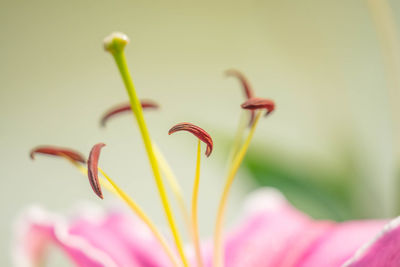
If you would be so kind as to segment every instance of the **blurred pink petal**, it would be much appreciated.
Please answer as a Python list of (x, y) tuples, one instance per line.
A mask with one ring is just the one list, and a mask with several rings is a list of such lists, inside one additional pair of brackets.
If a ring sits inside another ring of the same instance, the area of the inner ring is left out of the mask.
[(377, 237), (357, 251), (356, 255), (349, 260), (345, 265), (347, 267), (359, 267), (363, 266), (378, 267), (383, 266), (387, 267), (391, 267), (400, 266), (400, 221), (400, 216), (394, 220), (387, 224)]
[[(340, 266), (353, 256), (356, 251), (371, 239), (375, 237), (387, 222), (383, 220), (379, 221), (355, 221), (343, 223), (337, 223), (329, 221), (315, 221), (292, 207), (278, 191), (271, 189), (260, 189), (251, 195), (247, 203), (246, 214), (238, 226), (227, 238), (225, 249), (225, 260), (226, 266), (233, 267), (244, 266), (299, 267)], [(400, 250), (400, 241), (396, 245)]]
[[(332, 267), (341, 266), (346, 263), (345, 267), (374, 266), (400, 266), (400, 236), (399, 219), (385, 225), (388, 221), (382, 220), (355, 221), (340, 223), (314, 220), (293, 208), (278, 191), (271, 189), (259, 189), (249, 197), (239, 223), (226, 235), (225, 252), (225, 266), (230, 267), (322, 267)], [(19, 266), (36, 266), (45, 255), (45, 249), (48, 244), (56, 245), (63, 250), (77, 266), (152, 266), (157, 267), (172, 266), (161, 248), (150, 232), (138, 219), (115, 211), (95, 220), (80, 217), (67, 223), (41, 210), (32, 210), (24, 219), (24, 230), (19, 241), (18, 259), (20, 264), (24, 259), (26, 263)], [(212, 242), (204, 242), (202, 249), (205, 265), (212, 267)], [(191, 247), (187, 247), (187, 253), (195, 263)]]
[(15, 258), (17, 266), (38, 266), (46, 257), (46, 248), (50, 245), (54, 245), (61, 249), (77, 266), (93, 267), (102, 266), (130, 266), (134, 267), (139, 266), (169, 266), (168, 259), (165, 255), (161, 247), (153, 237), (151, 232), (139, 221), (127, 215), (115, 212), (101, 217), (94, 220), (82, 217), (76, 219), (68, 222), (39, 208), (33, 208), (29, 210), (21, 221), (19, 236)]

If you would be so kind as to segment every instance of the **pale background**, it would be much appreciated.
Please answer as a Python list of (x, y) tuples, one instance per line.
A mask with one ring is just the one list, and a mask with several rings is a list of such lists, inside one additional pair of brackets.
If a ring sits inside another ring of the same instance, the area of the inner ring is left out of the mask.
[[(99, 129), (98, 120), (104, 110), (115, 104), (126, 100), (126, 94), (112, 58), (102, 50), (102, 39), (112, 31), (123, 31), (131, 37), (131, 43), (127, 48), (127, 57), (140, 97), (155, 99), (162, 107), (161, 111), (145, 114), (152, 135), (171, 162), (189, 198), (194, 171), (195, 139), (188, 135), (167, 136), (170, 125), (183, 121), (190, 121), (204, 127), (214, 136), (215, 150), (212, 157), (203, 161), (199, 214), (202, 236), (209, 236), (212, 232), (217, 201), (221, 191), (224, 170), (225, 144), (233, 135), (239, 115), (239, 105), (243, 99), (237, 81), (223, 77), (224, 70), (232, 67), (245, 71), (258, 95), (274, 99), (277, 104), (276, 113), (260, 125), (253, 141), (260, 147), (274, 147), (278, 154), (292, 160), (295, 164), (334, 167), (343, 164), (342, 152), (345, 144), (358, 156), (356, 164), (364, 174), (364, 180), (355, 182), (354, 198), (374, 200), (365, 204), (365, 214), (370, 217), (395, 216), (397, 191), (394, 175), (398, 160), (395, 140), (400, 140), (395, 130), (398, 120), (393, 103), (399, 102), (392, 93), (396, 84), (384, 69), (397, 73), (398, 65), (395, 42), (397, 30), (389, 32), (391, 44), (384, 43), (387, 35), (377, 33), (367, 2), (362, 0), (244, 1), (8, 1), (0, 0), (0, 212), (0, 266), (10, 266), (13, 235), (13, 223), (24, 208), (35, 202), (51, 210), (65, 213), (84, 200), (106, 206), (91, 191), (87, 181), (65, 162), (38, 156), (36, 162), (31, 162), (27, 152), (38, 144), (52, 144), (73, 147), (87, 154), (93, 144), (100, 141), (107, 144), (101, 159), (102, 167), (144, 207), (158, 225), (166, 225), (138, 131), (129, 115), (114, 120), (104, 129)], [(229, 208), (229, 221), (234, 220), (244, 196), (254, 187), (246, 178), (247, 174), (243, 171), (236, 180)], [(400, 1), (389, 1), (394, 21), (387, 22), (392, 26), (400, 22)], [(364, 194), (367, 186), (372, 194)], [(382, 5), (386, 1), (374, 1)]]

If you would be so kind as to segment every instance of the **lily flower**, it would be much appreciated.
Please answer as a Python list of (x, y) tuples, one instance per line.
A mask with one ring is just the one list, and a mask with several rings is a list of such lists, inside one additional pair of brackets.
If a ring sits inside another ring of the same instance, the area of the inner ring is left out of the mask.
[[(93, 146), (87, 159), (75, 150), (52, 146), (43, 146), (33, 149), (30, 154), (32, 160), (37, 153), (64, 158), (86, 176), (93, 191), (100, 199), (109, 197), (108, 193), (115, 196), (125, 204), (134, 214), (111, 210), (95, 218), (88, 218), (87, 214), (79, 215), (67, 220), (38, 208), (31, 208), (20, 220), (15, 260), (19, 266), (40, 266), (46, 261), (47, 249), (51, 244), (59, 247), (71, 260), (76, 266), (96, 267), (100, 266), (131, 267), (166, 267), (173, 266), (222, 267), (263, 266), (268, 267), (373, 266), (400, 266), (400, 234), (399, 219), (389, 222), (384, 220), (354, 221), (339, 223), (328, 221), (316, 221), (292, 207), (279, 192), (273, 189), (260, 189), (250, 196), (240, 217), (239, 223), (229, 231), (225, 231), (224, 219), (230, 191), (239, 168), (245, 156), (263, 114), (268, 115), (275, 110), (275, 101), (255, 96), (243, 75), (236, 71), (228, 72), (241, 80), (247, 100), (240, 106), (249, 118), (241, 119), (228, 162), (228, 170), (217, 211), (213, 238), (201, 242), (199, 235), (197, 213), (198, 193), (200, 189), (200, 172), (203, 142), (206, 146), (205, 157), (209, 159), (216, 145), (208, 132), (193, 123), (185, 122), (176, 124), (168, 131), (170, 135), (179, 131), (191, 132), (197, 139), (196, 163), (190, 213), (187, 208), (179, 183), (161, 152), (152, 140), (143, 115), (143, 108), (156, 108), (157, 104), (140, 101), (128, 69), (124, 50), (129, 41), (128, 37), (121, 33), (114, 33), (105, 39), (104, 47), (113, 57), (119, 70), (128, 94), (130, 102), (111, 109), (102, 118), (103, 124), (110, 118), (123, 112), (132, 111), (139, 127), (169, 229), (170, 233), (161, 232), (137, 202), (130, 196), (101, 168), (100, 156), (105, 143), (98, 143)], [(179, 205), (191, 242), (185, 246), (182, 240), (164, 183), (168, 184), (174, 197)]]

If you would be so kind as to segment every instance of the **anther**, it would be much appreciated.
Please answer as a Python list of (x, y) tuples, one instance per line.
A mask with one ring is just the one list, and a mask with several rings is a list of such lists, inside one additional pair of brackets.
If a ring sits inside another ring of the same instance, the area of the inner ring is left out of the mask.
[(90, 154), (88, 160), (88, 176), (90, 184), (93, 190), (96, 194), (98, 196), (103, 200), (103, 196), (101, 188), (98, 177), (98, 162), (101, 149), (106, 145), (103, 143), (99, 143), (95, 145), (94, 145), (90, 152)]
[(78, 152), (74, 150), (68, 148), (64, 148), (53, 146), (49, 146), (45, 145), (47, 146), (40, 146), (35, 148), (31, 150), (30, 154), (31, 160), (35, 159), (35, 154), (39, 153), (40, 154), (50, 155), (55, 156), (66, 157), (74, 161), (80, 162), (82, 163), (86, 163), (86, 159)]
[[(124, 103), (113, 107), (104, 114), (101, 119), (100, 123), (102, 127), (106, 127), (106, 122), (112, 117), (121, 113), (130, 112), (132, 112), (131, 105), (129, 102), (128, 103)], [(159, 105), (153, 101), (149, 100), (142, 100), (140, 101), (141, 103), (142, 109), (156, 109), (160, 106)]]
[(233, 69), (229, 69), (224, 73), (228, 76), (232, 76), (238, 78), (241, 83), (242, 86), (246, 97), (248, 99), (254, 97), (254, 94), (252, 89), (249, 83), (247, 78), (244, 75), (244, 74), (237, 70)]
[(242, 108), (244, 109), (253, 110), (262, 109), (266, 109), (267, 111), (265, 115), (267, 116), (269, 114), (275, 109), (275, 102), (269, 99), (257, 98), (254, 97), (249, 99), (242, 104), (241, 105)]
[[(246, 99), (249, 99), (254, 97), (254, 93), (250, 84), (248, 80), (245, 76), (244, 74), (239, 71), (234, 69), (230, 69), (225, 72), (226, 75), (236, 77), (240, 82), (242, 86)], [(255, 116), (255, 112), (254, 110), (250, 110), (250, 115), (249, 126), (251, 126), (253, 124)]]
[(185, 122), (184, 122), (182, 123), (177, 124), (170, 129), (168, 133), (170, 135), (178, 131), (187, 131), (193, 134), (194, 135), (207, 145), (206, 153), (205, 153), (208, 158), (212, 152), (213, 146), (213, 142), (211, 137), (206, 131), (199, 127), (193, 124)]

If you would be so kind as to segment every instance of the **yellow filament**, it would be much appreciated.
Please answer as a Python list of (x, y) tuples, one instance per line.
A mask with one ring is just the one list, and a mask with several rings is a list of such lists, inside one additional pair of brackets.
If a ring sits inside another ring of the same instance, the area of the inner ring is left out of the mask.
[(141, 105), (139, 99), (136, 94), (135, 88), (131, 77), (128, 68), (124, 52), (123, 50), (112, 51), (112, 54), (115, 60), (121, 75), (130, 99), (131, 107), (137, 121), (148, 157), (159, 193), (166, 217), (170, 227), (178, 251), (184, 266), (189, 266), (183, 249), (182, 241), (173, 216), (172, 210), (169, 203), (168, 198), (161, 176), (157, 160), (154, 153), (149, 133), (145, 122)]
[[(104, 188), (110, 192), (118, 196), (117, 192), (115, 190), (108, 181), (104, 179), (101, 177), (99, 177), (99, 181), (102, 188)], [(87, 169), (77, 162), (73, 160), (66, 156), (64, 156), (67, 160), (77, 168), (83, 175), (87, 177)]]
[(199, 237), (198, 225), (197, 212), (197, 207), (198, 195), (200, 176), (201, 151), (201, 145), (200, 140), (198, 140), (197, 153), (196, 168), (194, 184), (193, 188), (192, 201), (192, 223), (193, 241), (195, 249), (197, 261), (197, 265), (198, 267), (202, 267), (203, 265), (202, 257), (201, 253)]
[(222, 243), (223, 234), (222, 229), (225, 211), (226, 206), (229, 193), (231, 187), (236, 174), (245, 155), (248, 149), (250, 143), (254, 134), (255, 130), (262, 113), (259, 111), (247, 137), (245, 141), (233, 159), (231, 167), (228, 174), (222, 196), (219, 205), (216, 222), (214, 236), (214, 263), (213, 267), (222, 267), (224, 258), (222, 248), (223, 244)]
[(135, 202), (121, 189), (117, 185), (100, 167), (98, 169), (103, 176), (104, 176), (114, 189), (118, 195), (132, 210), (149, 228), (160, 243), (164, 249), (174, 266), (178, 266), (176, 258), (165, 239), (157, 229), (153, 222), (151, 220)]
[[(167, 255), (170, 259), (174, 266), (178, 267), (177, 259), (176, 258), (165, 239), (157, 229), (155, 225), (151, 220), (142, 210), (139, 205), (134, 202), (123, 190), (119, 188), (111, 178), (99, 167), (97, 168), (100, 172), (106, 179), (99, 177), (99, 181), (101, 186), (118, 197), (126, 203), (131, 209), (149, 228), (155, 237), (159, 242), (165, 251)], [(87, 169), (78, 163), (71, 159), (67, 158), (83, 175), (87, 176)]]
[(239, 148), (242, 141), (245, 130), (247, 125), (246, 122), (248, 117), (245, 110), (242, 110), (241, 113), (237, 129), (235, 135), (232, 147), (228, 155), (227, 166), (227, 170), (230, 170), (232, 162)]
[(183, 195), (182, 190), (173, 172), (165, 158), (156, 144), (153, 141), (153, 150), (158, 161), (161, 171), (164, 175), (168, 184), (171, 188), (172, 192), (175, 197), (183, 216), (189, 235), (192, 236), (190, 216), (187, 207), (186, 207)]

